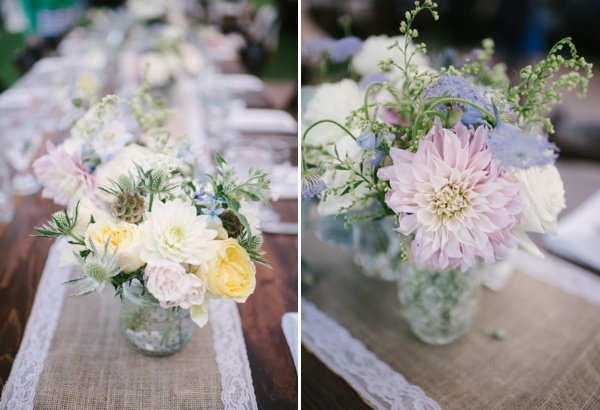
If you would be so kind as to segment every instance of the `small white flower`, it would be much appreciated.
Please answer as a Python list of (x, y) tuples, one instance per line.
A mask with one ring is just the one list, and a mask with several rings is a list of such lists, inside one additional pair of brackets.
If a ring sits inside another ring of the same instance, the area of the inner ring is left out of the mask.
[(187, 263), (197, 265), (205, 263), (208, 258), (208, 248), (211, 242), (217, 235), (217, 231), (208, 228), (209, 216), (196, 216), (196, 209), (191, 203), (185, 203), (178, 198), (164, 204), (157, 200), (153, 205), (152, 211), (146, 213), (145, 221), (141, 226), (145, 239), (144, 248), (141, 253), (141, 259), (151, 265), (157, 265), (168, 262)]
[(92, 147), (103, 163), (111, 159), (124, 149), (123, 148), (134, 139), (134, 136), (128, 132), (125, 123), (114, 121), (116, 122), (111, 122), (99, 128), (92, 137)]

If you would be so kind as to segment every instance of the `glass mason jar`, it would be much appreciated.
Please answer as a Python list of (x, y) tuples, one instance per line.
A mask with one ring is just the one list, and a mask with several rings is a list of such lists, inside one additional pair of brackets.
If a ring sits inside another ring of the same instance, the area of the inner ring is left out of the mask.
[(482, 270), (483, 264), (478, 263), (472, 268), (462, 273), (461, 268), (440, 270), (419, 266), (412, 262), (408, 262), (404, 266), (403, 272), (398, 277), (399, 298), (402, 306), (401, 313), (416, 336), (426, 343), (434, 345), (443, 345), (451, 343), (459, 339), (469, 330), (474, 316), (477, 311), (483, 277)]
[(402, 240), (394, 230), (397, 226), (394, 216), (387, 216), (378, 220), (367, 219), (358, 221), (354, 223), (354, 241), (356, 245), (354, 256), (354, 261), (361, 269), (366, 276), (387, 281), (395, 281), (401, 272), (404, 265), (401, 249)]
[(181, 350), (190, 340), (197, 326), (192, 320), (188, 309), (163, 309), (157, 300), (147, 291), (142, 295), (143, 288), (140, 282), (134, 280), (129, 286), (124, 285), (124, 297), (122, 307), (122, 331), (125, 337), (137, 351), (150, 356), (166, 356)]

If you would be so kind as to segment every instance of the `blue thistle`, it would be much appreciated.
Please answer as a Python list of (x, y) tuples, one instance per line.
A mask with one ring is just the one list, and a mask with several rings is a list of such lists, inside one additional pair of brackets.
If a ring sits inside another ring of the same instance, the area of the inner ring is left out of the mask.
[(549, 142), (547, 135), (539, 139), (535, 136), (514, 125), (504, 123), (496, 107), (494, 105), (494, 113), (496, 117), (497, 124), (491, 134), (488, 142), (488, 146), (492, 152), (494, 157), (498, 160), (505, 166), (525, 169), (535, 166), (544, 166), (549, 164), (553, 164), (558, 155), (559, 150), (554, 143)]
[(334, 39), (326, 37), (321, 37), (314, 39), (305, 45), (302, 49), (302, 57), (313, 60), (321, 58), (324, 54), (328, 54), (332, 51), (335, 46), (336, 42)]
[(362, 41), (357, 37), (345, 37), (335, 42), (334, 46), (330, 52), (330, 60), (337, 63), (345, 61), (354, 56), (360, 52), (362, 48)]
[(315, 196), (320, 196), (325, 189), (327, 189), (327, 186), (319, 172), (315, 168), (303, 171), (301, 181), (302, 186), (301, 190), (302, 200), (303, 201)]
[[(442, 98), (456, 98), (470, 101), (488, 110), (491, 108), (488, 100), (483, 95), (477, 87), (464, 78), (450, 75), (441, 75), (436, 82), (425, 87), (423, 93), (423, 98), (435, 97)], [(445, 112), (449, 110), (451, 106), (443, 105), (439, 105), (434, 108), (440, 111)], [(458, 102), (455, 104), (465, 109), (466, 104)]]

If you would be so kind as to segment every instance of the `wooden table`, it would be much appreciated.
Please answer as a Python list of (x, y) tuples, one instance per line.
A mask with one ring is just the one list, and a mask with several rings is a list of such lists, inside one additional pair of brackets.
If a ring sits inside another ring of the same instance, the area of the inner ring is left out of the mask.
[[(302, 403), (302, 409), (320, 409), (324, 410), (341, 409), (371, 409), (348, 383), (333, 372), (308, 350), (302, 347), (301, 352), (302, 362), (301, 377), (302, 383), (301, 387)], [(561, 217), (565, 216), (593, 194), (600, 189), (600, 164), (587, 161), (560, 158), (557, 164), (565, 185), (566, 196), (568, 208), (561, 213)], [(531, 236), (537, 244), (541, 245), (540, 236)], [(306, 235), (302, 240), (314, 240), (311, 235)], [(315, 286), (318, 286), (318, 271), (317, 274), (317, 282)]]
[[(282, 315), (287, 312), (298, 311), (298, 241), (295, 235), (264, 234), (264, 245), (272, 270), (258, 265), (256, 292), (246, 303), (238, 305), (259, 409), (297, 409), (297, 393), (298, 377), (281, 326)], [(48, 220), (50, 214), (62, 208), (41, 197), (40, 192), (31, 196), (15, 198), (15, 217), (9, 225), (0, 226), (0, 390), (4, 387), (20, 345), (51, 244), (50, 240), (34, 238), (34, 226), (40, 226)], [(287, 201), (276, 202), (273, 207), (281, 214), (284, 221), (297, 221), (298, 210), (297, 201)], [(266, 103), (255, 95), (253, 101), (259, 101), (258, 106), (264, 107)], [(53, 140), (60, 140), (60, 134), (46, 136)]]

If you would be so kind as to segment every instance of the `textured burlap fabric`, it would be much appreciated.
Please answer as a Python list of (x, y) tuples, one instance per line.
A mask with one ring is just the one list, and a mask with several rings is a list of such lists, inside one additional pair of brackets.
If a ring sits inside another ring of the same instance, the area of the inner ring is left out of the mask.
[[(428, 346), (415, 338), (400, 315), (395, 285), (364, 277), (353, 264), (351, 253), (332, 248), (304, 235), (303, 253), (318, 273), (318, 283), (303, 295), (325, 313), (349, 330), (352, 335), (365, 343), (366, 347), (406, 378), (408, 382), (419, 386), (445, 409), (600, 409), (600, 307), (585, 301), (519, 272), (515, 274), (507, 288), (499, 292), (484, 291), (478, 313), (470, 331), (462, 340), (448, 346)], [(506, 339), (498, 341), (486, 336), (484, 330), (503, 327), (507, 332)]]
[(120, 331), (120, 302), (108, 288), (102, 295), (95, 294), (65, 300), (62, 313), (37, 387), (34, 405), (34, 409), (61, 409), (68, 410), (97, 409), (222, 409), (220, 373), (216, 362), (210, 325), (196, 331), (191, 341), (179, 352), (164, 358), (147, 357), (133, 350)]

